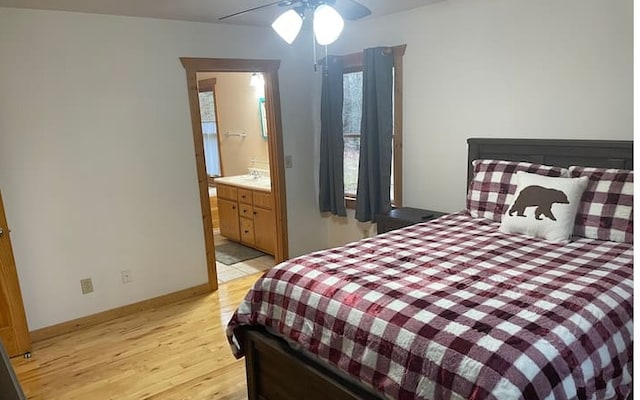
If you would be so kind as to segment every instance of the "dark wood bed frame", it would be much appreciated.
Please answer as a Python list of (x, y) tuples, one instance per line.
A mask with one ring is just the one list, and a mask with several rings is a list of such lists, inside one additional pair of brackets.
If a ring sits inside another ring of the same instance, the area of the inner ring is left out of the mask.
[[(325, 364), (294, 350), (282, 339), (268, 333), (262, 328), (250, 328), (245, 331), (244, 342), (249, 400), (333, 400), (380, 399), (384, 397), (372, 389), (356, 383), (329, 369)], [(473, 176), (471, 162), (475, 159), (497, 159), (515, 161), (521, 161), (566, 167), (570, 165), (628, 169), (633, 169), (633, 141), (570, 140), (530, 139), (495, 139), (473, 138), (468, 140), (468, 180)]]

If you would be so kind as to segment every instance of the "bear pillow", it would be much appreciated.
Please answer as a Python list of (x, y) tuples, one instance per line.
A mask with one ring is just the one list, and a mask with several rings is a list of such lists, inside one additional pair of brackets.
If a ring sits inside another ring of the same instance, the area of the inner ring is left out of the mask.
[(506, 233), (522, 234), (527, 236), (540, 238), (554, 242), (568, 241), (571, 237), (577, 212), (582, 195), (586, 188), (588, 181), (588, 177), (572, 178), (550, 177), (522, 172), (517, 172), (517, 188), (513, 199), (502, 219), (500, 230)]

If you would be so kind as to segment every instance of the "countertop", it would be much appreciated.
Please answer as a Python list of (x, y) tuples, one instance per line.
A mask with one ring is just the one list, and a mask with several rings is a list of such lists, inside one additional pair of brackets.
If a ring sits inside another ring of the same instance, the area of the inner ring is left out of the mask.
[(215, 178), (215, 182), (223, 184), (231, 185), (247, 189), (256, 190), (266, 191), (271, 192), (271, 183), (269, 177), (256, 177), (246, 174), (248, 175), (242, 175), (223, 177)]

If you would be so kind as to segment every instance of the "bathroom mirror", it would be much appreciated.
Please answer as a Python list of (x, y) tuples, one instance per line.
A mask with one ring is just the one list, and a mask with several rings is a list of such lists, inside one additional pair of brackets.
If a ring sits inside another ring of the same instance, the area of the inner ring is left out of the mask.
[(268, 137), (268, 127), (267, 123), (266, 110), (265, 99), (266, 98), (262, 97), (258, 99), (260, 117), (261, 125), (262, 137), (265, 139), (269, 138)]

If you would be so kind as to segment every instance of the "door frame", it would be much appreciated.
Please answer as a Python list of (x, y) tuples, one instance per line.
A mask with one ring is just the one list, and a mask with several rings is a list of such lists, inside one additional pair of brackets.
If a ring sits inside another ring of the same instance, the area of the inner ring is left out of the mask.
[(225, 59), (180, 57), (180, 60), (186, 71), (188, 93), (193, 135), (198, 182), (203, 222), (208, 278), (211, 291), (215, 291), (218, 287), (212, 217), (211, 215), (203, 140), (199, 104), (196, 72), (259, 72), (263, 74), (265, 81), (265, 93), (267, 118), (270, 174), (275, 216), (276, 242), (275, 261), (279, 263), (288, 258), (288, 238), (286, 208), (286, 198), (283, 147), (278, 71), (280, 64), (280, 60)]
[(5, 327), (0, 327), (4, 332), (0, 337), (7, 339), (7, 333), (12, 340), (4, 341), (4, 345), (8, 354), (13, 357), (21, 353), (27, 355), (31, 350), (32, 343), (30, 334), (27, 323), (26, 315), (22, 296), (11, 242), (10, 231), (6, 218), (4, 206), (1, 193), (0, 194), (0, 229), (2, 229), (0, 246), (5, 250), (0, 249), (0, 280), (4, 283), (0, 283), (0, 294), (4, 299), (3, 303), (8, 307), (8, 312), (7, 319), (11, 326)]

